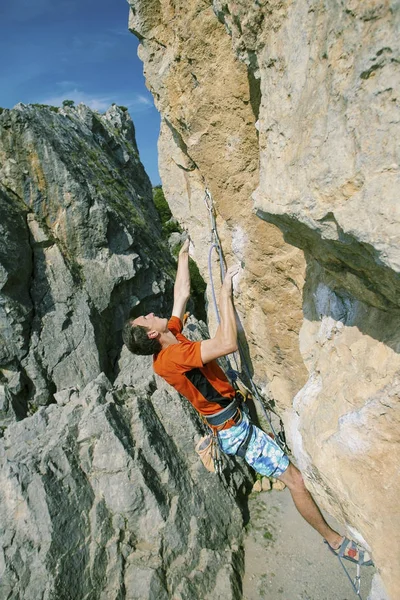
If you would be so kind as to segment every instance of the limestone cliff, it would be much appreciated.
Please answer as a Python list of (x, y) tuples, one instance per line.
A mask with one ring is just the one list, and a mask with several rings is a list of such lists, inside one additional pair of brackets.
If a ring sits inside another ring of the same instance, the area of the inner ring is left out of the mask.
[(131, 0), (130, 28), (140, 39), (139, 55), (143, 61), (147, 84), (162, 115), (159, 165), (165, 193), (173, 212), (190, 230), (204, 277), (208, 277), (209, 215), (203, 201), (206, 186), (213, 194), (217, 215), (217, 225), (228, 264), (240, 260), (244, 266), (235, 301), (244, 329), (257, 382), (282, 413), (293, 454), (314, 494), (348, 529), (351, 535), (371, 551), (392, 600), (399, 598), (400, 516), (398, 500), (400, 344), (399, 313), (400, 258), (399, 169), (399, 6), (397, 1), (353, 0), (347, 3), (297, 0), (246, 1), (204, 0)]
[(156, 233), (162, 230), (153, 204), (151, 185), (138, 158), (132, 121), (123, 111), (113, 106), (102, 118), (82, 105), (75, 109), (66, 108), (56, 113), (47, 108), (18, 105), (13, 111), (6, 111), (0, 116), (1, 206), (3, 231), (1, 281), (3, 296), (1, 311), (2, 365), (7, 367), (6, 388), (16, 404), (23, 389), (24, 406), (18, 405), (21, 416), (40, 405), (46, 405), (53, 394), (71, 385), (71, 381), (84, 386), (103, 371), (109, 376), (114, 370), (120, 343), (116, 336), (130, 307), (145, 302), (146, 298), (157, 296), (161, 299), (171, 286), (172, 262), (168, 263), (158, 235), (152, 233), (152, 222)]
[[(240, 577), (243, 570), (242, 517), (237, 501), (250, 481), (248, 470), (238, 463), (234, 473), (221, 480), (206, 471), (194, 453), (194, 444), (205, 429), (190, 405), (152, 373), (151, 357), (135, 357), (122, 347), (121, 328), (130, 311), (170, 311), (175, 263), (161, 234), (161, 224), (152, 199), (151, 184), (139, 160), (132, 121), (126, 111), (113, 105), (103, 116), (83, 106), (61, 108), (19, 105), (12, 110), (0, 110), (0, 597), (5, 600), (118, 600), (218, 598), (237, 600), (240, 596)], [(194, 318), (188, 323), (188, 335), (199, 336), (199, 325)]]

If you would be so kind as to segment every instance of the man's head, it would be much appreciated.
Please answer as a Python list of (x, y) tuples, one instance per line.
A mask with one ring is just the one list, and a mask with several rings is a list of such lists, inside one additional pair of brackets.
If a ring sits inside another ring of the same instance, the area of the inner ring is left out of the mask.
[(154, 315), (154, 312), (147, 315), (138, 317), (134, 320), (128, 319), (125, 324), (122, 333), (124, 343), (132, 353), (140, 355), (149, 355), (154, 354), (160, 351), (162, 347), (160, 340), (161, 335), (168, 331), (167, 325), (168, 320)]

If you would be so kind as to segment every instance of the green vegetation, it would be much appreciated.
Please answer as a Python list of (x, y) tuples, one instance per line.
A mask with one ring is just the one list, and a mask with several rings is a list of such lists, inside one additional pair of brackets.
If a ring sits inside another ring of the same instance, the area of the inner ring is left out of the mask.
[(153, 197), (154, 203), (158, 212), (160, 216), (161, 221), (163, 225), (172, 218), (172, 214), (170, 210), (169, 206), (166, 200), (161, 186), (160, 185), (153, 188)]
[(167, 239), (171, 234), (172, 233), (176, 232), (181, 233), (182, 231), (181, 227), (179, 225), (175, 220), (172, 220), (162, 224), (162, 231), (163, 237)]
[[(168, 238), (173, 232), (182, 233), (182, 229), (177, 222), (172, 219), (173, 217), (172, 213), (166, 200), (161, 186), (157, 186), (153, 188), (153, 198), (155, 206), (159, 214), (161, 220), (162, 226), (162, 234), (165, 239), (169, 239)], [(179, 250), (177, 248), (177, 253)]]
[(63, 107), (74, 107), (75, 104), (73, 100), (71, 100), (67, 99), (63, 101)]
[(38, 411), (39, 407), (31, 402), (29, 402), (28, 405), (28, 410), (27, 412), (28, 416), (32, 416), (33, 415)]
[(197, 264), (189, 257), (189, 269), (191, 281), (191, 285), (192, 289), (191, 296), (195, 306), (195, 311), (198, 318), (206, 322), (207, 321), (207, 317), (205, 309), (205, 300), (206, 284), (201, 275), (198, 268)]
[(0, 115), (3, 113), (5, 109), (1, 107), (0, 108)]
[[(199, 319), (206, 321), (206, 316), (204, 296), (206, 289), (206, 284), (203, 279), (195, 262), (189, 257), (189, 269), (191, 281), (191, 296), (194, 306), (194, 312)], [(162, 235), (166, 239), (174, 232), (182, 233), (182, 229), (176, 221), (172, 220), (173, 215), (165, 198), (161, 185), (153, 187), (153, 200), (160, 217), (162, 225)], [(172, 252), (176, 259), (179, 253), (180, 247), (176, 246)]]
[(121, 110), (124, 112), (127, 112), (128, 110), (129, 109), (125, 106), (121, 105), (117, 105), (116, 103), (112, 103), (112, 106), (116, 106)]
[[(76, 147), (70, 152), (68, 157), (79, 170), (82, 178), (93, 186), (97, 194), (113, 209), (124, 217), (128, 222), (137, 226), (137, 228), (144, 231), (148, 228), (145, 219), (138, 210), (132, 199), (132, 185), (122, 171), (118, 171), (114, 166), (110, 156), (112, 157), (112, 151), (107, 153), (97, 144), (93, 144), (93, 141), (84, 137), (75, 137)], [(108, 131), (104, 127), (98, 117), (94, 116), (93, 121), (95, 130), (102, 135), (108, 135)]]
[(53, 112), (59, 113), (58, 112), (58, 107), (44, 104), (36, 103), (35, 103), (31, 105), (37, 108), (47, 108)]
[(138, 152), (134, 147), (132, 143), (128, 141), (125, 141), (126, 146), (129, 151), (129, 153), (136, 157), (139, 157)]

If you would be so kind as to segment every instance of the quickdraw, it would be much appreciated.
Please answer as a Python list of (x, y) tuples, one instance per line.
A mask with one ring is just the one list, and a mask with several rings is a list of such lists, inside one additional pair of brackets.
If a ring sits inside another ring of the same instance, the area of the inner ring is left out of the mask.
[(218, 439), (218, 435), (216, 430), (213, 430), (212, 437), (212, 457), (216, 474), (220, 476), (222, 475), (222, 457)]
[[(272, 408), (271, 404), (267, 402), (268, 410), (264, 407), (266, 402), (260, 395), (251, 375), (250, 370), (247, 364), (245, 353), (239, 337), (238, 340), (238, 347), (241, 365), (246, 377), (250, 384), (252, 397), (256, 398), (268, 423), (275, 440), (284, 452), (288, 451), (282, 420)], [(205, 192), (204, 201), (209, 214), (211, 228), (210, 247), (208, 257), (208, 266), (210, 283), (213, 302), (215, 312), (218, 324), (220, 321), (219, 311), (215, 291), (212, 272), (212, 254), (214, 249), (217, 251), (219, 260), (221, 282), (225, 275), (224, 261), (223, 256), (222, 249), (217, 230), (213, 199), (209, 190), (205, 187)], [(232, 354), (237, 369), (233, 369), (228, 356), (226, 358), (228, 366), (227, 374), (230, 379), (235, 390), (238, 390), (237, 380), (239, 377), (239, 368), (236, 354)], [(280, 430), (277, 434), (268, 411), (273, 413), (280, 419)]]
[[(221, 280), (223, 280), (225, 274), (223, 254), (217, 230), (214, 207), (211, 194), (206, 187), (204, 200), (210, 216), (211, 228), (210, 248), (209, 252), (208, 261), (209, 276), (214, 307), (218, 324), (220, 321), (219, 313), (214, 286), (212, 274), (212, 253), (215, 248), (219, 257)], [(277, 434), (272, 424), (271, 419), (264, 405), (265, 401), (260, 395), (252, 379), (246, 360), (243, 348), (238, 338), (238, 346), (241, 364), (251, 387), (251, 393), (258, 401), (263, 413), (267, 420), (276, 441), (284, 452), (288, 451), (282, 420), (280, 418), (280, 430)], [(339, 561), (347, 576), (352, 586), (353, 590), (360, 600), (362, 600), (360, 590), (361, 583), (360, 564), (357, 564), (357, 572), (353, 581), (340, 556), (338, 556)], [(217, 428), (212, 428), (215, 452), (217, 457), (214, 462), (216, 472), (221, 475), (222, 471), (222, 467), (221, 454), (218, 441), (217, 432)], [(238, 388), (237, 381), (239, 373), (238, 363), (235, 354), (234, 358), (237, 369), (232, 369), (228, 356), (227, 361), (229, 367), (227, 373), (237, 393), (244, 393)], [(251, 439), (253, 431), (253, 426), (251, 426), (248, 434), (236, 454), (240, 456), (244, 456)], [(269, 411), (277, 415), (269, 403), (267, 403)]]

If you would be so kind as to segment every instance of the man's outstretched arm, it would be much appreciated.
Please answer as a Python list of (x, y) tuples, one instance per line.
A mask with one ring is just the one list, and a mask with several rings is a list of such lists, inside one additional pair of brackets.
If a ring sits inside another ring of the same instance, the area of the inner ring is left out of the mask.
[(190, 296), (190, 286), (189, 263), (189, 250), (190, 238), (187, 238), (184, 243), (179, 253), (178, 260), (178, 265), (174, 288), (174, 301), (172, 315), (178, 317), (182, 322), (187, 302)]
[(207, 340), (201, 342), (201, 357), (204, 365), (212, 360), (231, 353), (237, 350), (237, 329), (235, 313), (232, 298), (232, 280), (239, 270), (239, 265), (235, 265), (227, 270), (221, 289), (219, 306), (220, 312), (220, 323), (213, 339)]

